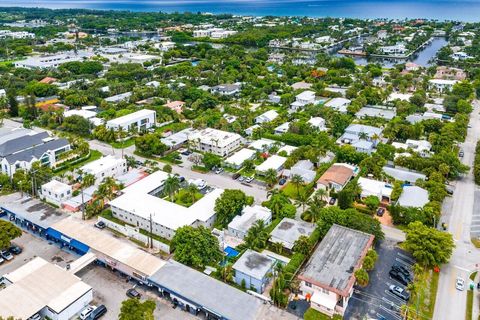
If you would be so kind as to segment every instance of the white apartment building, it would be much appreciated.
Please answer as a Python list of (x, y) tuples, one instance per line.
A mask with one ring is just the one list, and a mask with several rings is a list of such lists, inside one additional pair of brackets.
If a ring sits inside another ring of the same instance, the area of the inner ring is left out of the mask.
[(48, 202), (56, 205), (61, 207), (61, 203), (73, 196), (72, 195), (72, 187), (69, 185), (56, 180), (51, 180), (50, 182), (46, 183), (41, 186), (41, 192), (40, 197), (44, 200)]
[(156, 112), (153, 110), (144, 109), (112, 120), (107, 121), (106, 126), (109, 129), (119, 130), (120, 128), (125, 131), (134, 131), (141, 132), (146, 130), (154, 126), (156, 122)]
[(110, 155), (106, 156), (87, 164), (80, 168), (86, 174), (92, 174), (95, 178), (95, 183), (99, 184), (107, 177), (114, 177), (119, 176), (127, 172), (127, 168), (126, 159), (116, 158)]
[(183, 206), (158, 197), (157, 195), (163, 188), (164, 181), (168, 178), (169, 174), (162, 171), (157, 171), (149, 176), (122, 190), (123, 194), (110, 202), (113, 216), (131, 225), (147, 230), (151, 229), (153, 233), (168, 239), (172, 239), (177, 229), (184, 226), (191, 226), (196, 227), (201, 226), (212, 228), (216, 218), (214, 207), (216, 199), (221, 196), (224, 190), (218, 189), (214, 189), (188, 208)]
[(217, 155), (223, 157), (229, 155), (241, 146), (243, 139), (239, 134), (228, 132), (210, 128), (205, 128), (207, 129), (200, 130), (192, 134), (188, 138), (195, 149), (205, 152), (209, 152)]
[(60, 53), (52, 55), (36, 56), (28, 58), (24, 60), (16, 61), (14, 64), (16, 68), (20, 68), (35, 69), (39, 68), (42, 69), (57, 68), (62, 64), (68, 62), (83, 61), (91, 57), (93, 53), (85, 51), (79, 51), (77, 52), (72, 52)]

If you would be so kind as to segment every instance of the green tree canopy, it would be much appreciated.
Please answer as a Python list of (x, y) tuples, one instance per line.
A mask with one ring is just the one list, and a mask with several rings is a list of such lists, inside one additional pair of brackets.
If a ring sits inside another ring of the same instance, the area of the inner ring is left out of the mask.
[(148, 300), (144, 302), (140, 302), (140, 300), (136, 299), (129, 299), (122, 302), (122, 305), (120, 311), (119, 320), (154, 320), (154, 316), (153, 314), (155, 310), (156, 306), (155, 302), (152, 300)]
[(453, 239), (452, 234), (440, 231), (434, 228), (428, 227), (417, 221), (409, 224), (406, 233), (406, 241), (404, 242), (404, 246), (413, 256), (420, 265), (424, 267), (431, 268), (448, 262), (455, 246)]
[(178, 229), (177, 230), (171, 242), (171, 247), (174, 251), (174, 256), (177, 261), (195, 268), (203, 268), (208, 265), (213, 265), (221, 259), (222, 255), (217, 238), (211, 234), (210, 230), (202, 226), (196, 228), (189, 226), (185, 226)]
[(0, 220), (0, 249), (5, 249), (9, 247), (12, 240), (22, 235), (22, 230), (15, 226), (15, 225), (8, 221)]
[(247, 203), (249, 201), (248, 198), (243, 191), (235, 189), (226, 189), (218, 199), (216, 200), (214, 209), (216, 214), (216, 223), (222, 227), (226, 227), (231, 221), (235, 216), (240, 214), (243, 208)]

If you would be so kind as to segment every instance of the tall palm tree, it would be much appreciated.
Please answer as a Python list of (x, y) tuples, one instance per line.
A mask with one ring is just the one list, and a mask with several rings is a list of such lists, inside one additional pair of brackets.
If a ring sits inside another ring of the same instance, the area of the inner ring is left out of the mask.
[(299, 196), (300, 190), (300, 186), (304, 184), (304, 180), (301, 175), (295, 174), (291, 177), (291, 183), (296, 187), (297, 195), (298, 196)]
[(297, 195), (297, 199), (295, 201), (296, 206), (302, 208), (302, 213), (305, 212), (305, 208), (308, 203), (309, 199), (308, 195), (306, 192), (302, 192)]
[(171, 201), (173, 202), (174, 198), (174, 196), (180, 188), (180, 182), (177, 176), (171, 175), (170, 174), (166, 180), (165, 180), (163, 189), (169, 196)]
[(95, 180), (96, 180), (95, 176), (92, 174), (87, 174), (82, 177), (82, 187), (86, 188), (91, 186), (95, 184)]
[(283, 243), (279, 242), (275, 242), (274, 244), (273, 242), (273, 247), (276, 253), (277, 252), (278, 254), (282, 254), (283, 248)]
[(250, 249), (258, 251), (265, 248), (266, 244), (268, 240), (269, 236), (266, 230), (266, 226), (264, 220), (257, 220), (253, 226), (249, 230), (245, 238), (245, 246)]
[(272, 198), (282, 193), (281, 192), (278, 188), (277, 188), (276, 188), (269, 190), (267, 193), (267, 198)]
[(321, 188), (319, 189), (315, 192), (315, 196), (319, 197), (320, 200), (325, 201), (327, 200), (328, 196), (328, 191), (325, 189)]
[(186, 188), (185, 187), (185, 191), (191, 199), (193, 205), (194, 202), (195, 204), (196, 199), (196, 195), (197, 195), (199, 191), (198, 187), (194, 184), (188, 184)]
[(277, 181), (278, 176), (278, 172), (274, 169), (268, 169), (265, 173), (265, 174), (264, 178), (267, 183), (270, 187), (274, 185)]
[(115, 191), (119, 189), (119, 186), (113, 177), (106, 177), (95, 192), (94, 194), (101, 202), (101, 204), (102, 210), (105, 206), (105, 200), (111, 201), (114, 197), (115, 195)]

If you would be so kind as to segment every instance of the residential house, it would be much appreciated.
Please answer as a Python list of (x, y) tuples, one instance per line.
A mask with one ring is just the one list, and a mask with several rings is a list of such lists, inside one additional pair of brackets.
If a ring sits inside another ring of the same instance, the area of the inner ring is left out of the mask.
[(359, 168), (352, 165), (344, 163), (334, 163), (330, 168), (326, 170), (323, 174), (317, 181), (317, 188), (322, 188), (328, 190), (332, 190), (336, 192), (341, 191), (351, 179), (355, 177), (358, 174)]
[(358, 183), (361, 189), (361, 195), (360, 193), (361, 198), (365, 198), (369, 196), (375, 196), (382, 202), (386, 203), (390, 203), (391, 195), (393, 189), (391, 185), (384, 182), (367, 178), (361, 177), (358, 179)]
[(432, 79), (428, 81), (430, 91), (431, 90), (433, 90), (442, 93), (446, 93), (451, 91), (453, 87), (458, 81), (458, 80), (438, 79)]
[(244, 207), (241, 214), (234, 217), (232, 221), (228, 225), (228, 233), (232, 236), (243, 240), (247, 234), (249, 229), (258, 221), (261, 220), (263, 221), (265, 226), (267, 226), (271, 223), (272, 219), (272, 214), (271, 210), (265, 207), (257, 205)]
[(269, 110), (260, 115), (255, 118), (255, 122), (256, 124), (260, 124), (270, 122), (277, 118), (279, 114), (278, 113), (277, 111), (273, 110)]
[(356, 280), (354, 273), (362, 267), (363, 261), (368, 251), (373, 245), (374, 236), (369, 234), (334, 224), (329, 230), (298, 275), (300, 282), (300, 287), (301, 295), (310, 301), (310, 307), (330, 316), (337, 314), (343, 316), (353, 293), (354, 287)]
[(358, 124), (350, 124), (345, 130), (343, 134), (337, 141), (337, 143), (341, 143), (348, 144), (352, 145), (358, 152), (364, 152), (370, 154), (376, 146), (382, 139), (382, 135), (383, 129), (371, 126)]
[(281, 135), (288, 132), (290, 126), (290, 122), (286, 122), (278, 126), (274, 129), (274, 133), (277, 135)]
[(244, 162), (248, 160), (252, 160), (255, 158), (256, 152), (256, 151), (249, 149), (243, 148), (232, 155), (225, 160), (224, 163), (227, 166), (238, 170), (242, 167)]
[(308, 237), (312, 234), (316, 227), (315, 224), (300, 220), (297, 220), (289, 218), (283, 218), (281, 222), (274, 228), (270, 235), (269, 242), (272, 244), (277, 243), (281, 243), (287, 251), (291, 252), (293, 248), (296, 241), (302, 236)]
[(316, 172), (314, 169), (314, 165), (311, 161), (307, 160), (300, 160), (288, 170), (284, 170), (283, 175), (284, 176), (290, 177), (290, 178), (296, 175), (300, 176), (305, 184), (308, 184), (314, 181), (316, 176)]
[(119, 176), (127, 172), (127, 167), (126, 160), (122, 158), (116, 158), (110, 154), (99, 159), (89, 163), (81, 167), (81, 169), (84, 175), (89, 174), (93, 175), (95, 178), (95, 184), (98, 185), (107, 177), (114, 177)]
[(287, 158), (276, 155), (272, 155), (264, 161), (264, 162), (257, 166), (255, 170), (256, 170), (257, 174), (261, 175), (265, 175), (266, 172), (271, 169), (275, 170), (277, 172), (277, 176), (279, 176), (284, 167), (284, 163), (286, 162)]
[(60, 207), (63, 202), (68, 199), (72, 196), (72, 187), (69, 185), (56, 180), (51, 180), (51, 181), (42, 185), (40, 190), (40, 197), (47, 202), (55, 205)]
[(307, 122), (312, 128), (316, 130), (323, 131), (327, 130), (326, 125), (325, 119), (324, 119), (320, 117), (311, 117)]
[(334, 98), (328, 101), (323, 105), (326, 107), (331, 108), (337, 111), (342, 113), (346, 113), (347, 111), (348, 106), (351, 104), (351, 100), (345, 98), (337, 97), (338, 98)]
[(315, 92), (307, 90), (308, 91), (304, 91), (296, 96), (296, 100), (289, 106), (292, 111), (296, 111), (304, 107), (305, 105), (310, 104), (316, 104), (316, 101)]
[(418, 186), (413, 186), (407, 185), (403, 187), (402, 192), (397, 202), (397, 204), (403, 207), (422, 208), (429, 202), (429, 196), (428, 191)]
[(156, 111), (147, 109), (143, 109), (138, 111), (107, 121), (106, 126), (108, 129), (112, 129), (117, 131), (122, 130), (128, 132), (130, 131), (139, 132), (145, 131), (155, 126), (156, 120)]
[(173, 101), (166, 103), (165, 106), (166, 107), (178, 113), (182, 113), (185, 102), (183, 101)]
[(215, 86), (211, 88), (210, 89), (211, 93), (216, 94), (227, 96), (233, 96), (239, 93), (241, 89), (241, 83), (237, 83), (233, 84), (224, 84)]
[(238, 259), (232, 267), (235, 273), (235, 281), (238, 285), (243, 286), (250, 290), (254, 290), (258, 293), (263, 293), (270, 280), (270, 275), (276, 261), (267, 256), (247, 248), (248, 250)]
[(292, 89), (295, 90), (302, 90), (300, 89), (306, 90), (310, 89), (312, 86), (312, 84), (305, 82), (301, 81), (303, 82), (297, 82), (291, 85)]

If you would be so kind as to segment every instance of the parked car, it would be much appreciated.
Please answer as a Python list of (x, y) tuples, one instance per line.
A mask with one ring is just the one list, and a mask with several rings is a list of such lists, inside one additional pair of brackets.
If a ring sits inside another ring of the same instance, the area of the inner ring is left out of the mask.
[(232, 179), (236, 180), (237, 179), (241, 176), (239, 173), (235, 173), (232, 175)]
[(134, 288), (132, 288), (127, 290), (126, 295), (130, 298), (135, 298), (139, 299), (141, 298), (141, 294)]
[(88, 320), (95, 320), (100, 318), (107, 312), (107, 308), (103, 305), (99, 305), (95, 310), (94, 309), (87, 319)]
[(238, 179), (238, 181), (242, 182), (246, 179), (245, 178), (244, 176), (240, 176)]
[(287, 181), (287, 179), (285, 178), (283, 178), (279, 180), (279, 185), (283, 186)]
[(8, 250), (11, 253), (15, 255), (17, 255), (21, 253), (22, 253), (22, 249), (19, 246), (12, 244)]
[(250, 183), (255, 179), (252, 177), (247, 177), (245, 180), (245, 182)]
[(14, 258), (12, 254), (8, 251), (6, 250), (2, 250), (0, 253), (1, 257), (6, 260), (9, 261), (13, 259)]
[(36, 313), (36, 314), (29, 318), (29, 320), (42, 320), (42, 316), (38, 313)]
[(465, 282), (464, 279), (460, 278), (458, 278), (457, 277), (455, 286), (457, 290), (463, 291), (465, 286)]
[(98, 221), (98, 222), (94, 224), (94, 226), (100, 229), (104, 229), (106, 226), (106, 224), (102, 221)]
[(216, 174), (219, 174), (223, 172), (224, 170), (224, 169), (220, 167), (221, 168), (217, 168), (215, 171)]
[(329, 204), (330, 205), (335, 205), (336, 201), (336, 198), (332, 197), (331, 199), (330, 197)]
[(453, 195), (454, 191), (453, 187), (450, 186), (446, 186), (446, 190), (447, 194), (452, 195)]
[(90, 305), (81, 311), (80, 315), (80, 319), (83, 320), (87, 319), (90, 315), (96, 308), (97, 307), (93, 306)]
[(4, 263), (5, 261), (0, 255), (0, 265)]
[(391, 278), (397, 281), (403, 285), (407, 286), (409, 282), (408, 279), (403, 275), (404, 274), (393, 270), (390, 270), (389, 274)]
[(382, 217), (385, 212), (385, 208), (381, 207), (379, 207), (376, 212), (377, 216)]
[(411, 276), (410, 272), (405, 266), (398, 264), (394, 264), (391, 268), (391, 270), (393, 270), (397, 272), (402, 273), (405, 277), (410, 278), (411, 278)]
[(398, 286), (392, 285), (389, 287), (389, 291), (396, 296), (406, 301), (408, 301), (410, 298), (410, 294), (404, 289)]
[(465, 151), (461, 150), (459, 152), (459, 157), (463, 157), (464, 156), (464, 152)]

